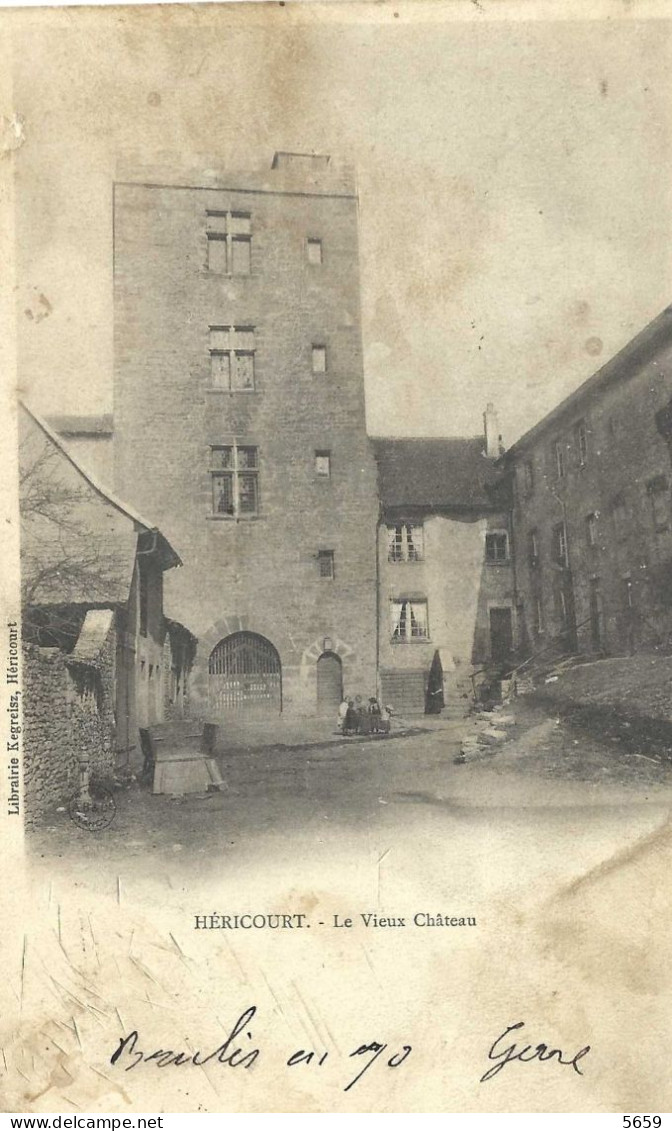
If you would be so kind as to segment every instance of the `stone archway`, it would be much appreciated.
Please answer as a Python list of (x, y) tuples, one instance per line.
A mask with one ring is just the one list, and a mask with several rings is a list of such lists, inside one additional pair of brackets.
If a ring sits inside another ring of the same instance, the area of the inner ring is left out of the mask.
[(282, 677), (280, 657), (277, 650), (269, 640), (259, 634), (247, 631), (238, 631), (221, 639), (211, 651), (208, 662), (208, 705), (210, 713), (218, 715), (233, 713), (247, 716), (276, 714), (282, 710)]

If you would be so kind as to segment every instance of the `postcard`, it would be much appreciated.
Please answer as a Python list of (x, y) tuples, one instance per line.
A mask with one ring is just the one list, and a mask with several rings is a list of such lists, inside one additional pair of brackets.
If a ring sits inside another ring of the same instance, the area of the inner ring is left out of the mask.
[(0, 630), (4, 772), (0, 1095), (4, 1112), (157, 1119), (164, 1113), (608, 1112), (656, 1128), (669, 1103), (672, 577), (671, 13), (665, 5), (474, 0), (361, 3), (329, 2), (2, 9), (2, 177), (3, 311), (3, 565)]

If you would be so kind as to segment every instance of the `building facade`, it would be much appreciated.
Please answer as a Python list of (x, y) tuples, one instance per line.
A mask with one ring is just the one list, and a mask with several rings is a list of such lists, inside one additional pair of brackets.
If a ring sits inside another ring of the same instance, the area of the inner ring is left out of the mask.
[(21, 404), (19, 410), (22, 625), (27, 702), (25, 726), (26, 796), (29, 812), (37, 814), (75, 791), (79, 761), (84, 757), (97, 772), (110, 774), (125, 767), (137, 770), (142, 765), (138, 729), (172, 716), (180, 717), (185, 711), (193, 638), (183, 626), (165, 619), (163, 609), (163, 574), (180, 565), (180, 558), (159, 529), (115, 497), (87, 470), (45, 421)]
[(521, 625), (528, 653), (618, 654), (666, 646), (672, 642), (672, 524), (669, 447), (659, 429), (672, 393), (672, 307), (666, 309), (616, 356), (509, 449), (503, 460), (512, 478), (514, 499), (513, 534)]
[(380, 688), (383, 699), (402, 714), (433, 713), (445, 708), (463, 714), (473, 698), (474, 682), (483, 682), (484, 672), (505, 670), (512, 662), (517, 636), (507, 483), (498, 464), (499, 440), (492, 406), (488, 407), (485, 436), (465, 439), (387, 439), (374, 441), (378, 466), (381, 509), (378, 544), (379, 564), (379, 658)]
[(170, 539), (183, 548), (185, 567), (166, 580), (166, 605), (199, 639), (191, 687), (193, 711), (211, 716), (333, 712), (346, 685), (373, 694), (376, 688), (376, 469), (366, 433), (358, 267), (357, 198), (351, 172), (334, 167), (328, 157), (276, 153), (271, 169), (252, 176), (203, 171), (168, 178), (157, 170), (118, 179), (114, 192), (115, 373), (114, 377), (115, 487), (138, 507), (154, 514)]

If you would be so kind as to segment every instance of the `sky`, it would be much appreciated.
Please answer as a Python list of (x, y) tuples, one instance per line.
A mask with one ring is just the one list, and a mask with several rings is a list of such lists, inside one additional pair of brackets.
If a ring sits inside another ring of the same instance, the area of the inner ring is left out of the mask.
[(356, 167), (360, 194), (360, 262), (368, 428), (376, 435), (450, 435), (478, 433), (487, 401), (495, 403), (507, 446), (581, 383), (672, 301), (671, 21), (627, 16), (633, 5), (609, 4), (603, 19), (553, 19), (551, 5), (406, 3), (402, 4), (245, 4), (176, 8), (75, 9), (1, 14), (2, 30), (11, 33), (14, 65), (11, 110), (22, 118), (25, 141), (15, 155), (18, 387), (44, 413), (112, 410), (111, 189), (116, 160), (136, 152), (146, 164), (170, 151), (189, 164), (200, 154), (224, 170), (268, 165), (275, 149), (325, 152)]

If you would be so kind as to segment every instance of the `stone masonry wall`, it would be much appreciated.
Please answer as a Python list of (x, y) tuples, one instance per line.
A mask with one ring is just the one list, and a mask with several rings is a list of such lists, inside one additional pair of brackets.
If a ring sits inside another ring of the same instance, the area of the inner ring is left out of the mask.
[[(672, 638), (672, 522), (670, 461), (667, 446), (657, 431), (655, 416), (672, 394), (672, 343), (662, 340), (643, 357), (631, 362), (631, 371), (598, 392), (575, 402), (560, 419), (552, 421), (516, 453), (514, 464), (515, 485), (514, 538), (517, 584), (524, 611), (525, 629), (529, 650), (543, 655), (557, 640), (562, 651), (563, 627), (562, 589), (573, 606), (578, 650), (583, 653), (625, 653), (670, 645)], [(554, 530), (564, 522), (566, 533), (566, 563), (558, 560)], [(562, 453), (562, 476), (558, 471), (556, 444)]]
[(92, 777), (103, 778), (111, 776), (114, 766), (113, 660), (114, 652), (112, 632), (101, 654), (99, 669), (83, 664), (70, 665), (67, 655), (56, 649), (48, 649), (24, 643), (24, 697), (23, 712), (25, 812), (28, 824), (34, 822), (56, 805), (65, 803), (76, 793), (79, 783), (79, 761), (88, 758)]
[[(358, 274), (357, 200), (339, 184), (331, 191), (285, 191), (270, 171), (258, 192), (249, 182), (244, 190), (205, 187), (116, 184), (115, 197), (115, 487), (126, 500), (152, 516), (184, 559), (184, 567), (166, 575), (165, 609), (200, 638), (191, 687), (192, 711), (207, 710), (209, 653), (224, 635), (244, 630), (264, 636), (278, 651), (281, 663), (283, 712), (312, 715), (316, 709), (316, 662), (323, 650), (340, 654), (346, 685), (376, 689), (376, 470), (366, 433)], [(238, 519), (213, 513), (209, 447), (234, 443), (258, 448), (259, 515)], [(232, 393), (211, 387), (209, 326), (254, 326), (255, 389)], [(251, 213), (252, 250), (250, 275), (221, 275), (207, 269), (207, 210)], [(320, 577), (317, 552), (334, 551), (335, 577)], [(312, 345), (327, 346), (327, 373), (312, 372)], [(331, 452), (331, 476), (316, 476), (316, 451)], [(323, 259), (319, 265), (308, 262), (307, 239), (322, 239)]]

